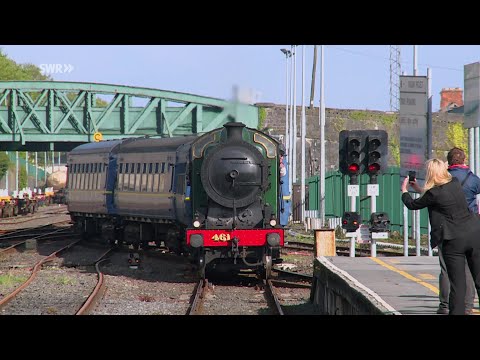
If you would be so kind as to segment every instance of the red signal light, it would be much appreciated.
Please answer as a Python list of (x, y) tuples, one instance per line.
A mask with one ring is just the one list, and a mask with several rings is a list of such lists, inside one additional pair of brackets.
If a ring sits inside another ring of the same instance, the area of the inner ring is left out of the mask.
[(348, 171), (351, 173), (356, 173), (358, 172), (360, 168), (358, 164), (354, 163), (348, 166)]
[(375, 173), (379, 171), (380, 169), (380, 165), (377, 163), (373, 163), (368, 166), (368, 171), (371, 173)]

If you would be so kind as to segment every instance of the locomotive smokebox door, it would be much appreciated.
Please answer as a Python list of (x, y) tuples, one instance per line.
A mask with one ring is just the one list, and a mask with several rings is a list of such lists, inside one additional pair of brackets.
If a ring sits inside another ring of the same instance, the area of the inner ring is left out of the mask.
[(137, 253), (129, 253), (128, 262), (130, 268), (133, 269), (138, 269), (138, 268), (140, 264), (140, 255)]

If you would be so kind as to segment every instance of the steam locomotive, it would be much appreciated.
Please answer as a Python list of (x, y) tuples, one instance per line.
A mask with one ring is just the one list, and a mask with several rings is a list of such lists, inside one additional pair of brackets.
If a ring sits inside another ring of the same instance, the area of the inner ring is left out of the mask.
[(186, 254), (197, 264), (200, 275), (204, 277), (207, 267), (232, 270), (255, 269), (268, 278), (273, 263), (280, 261), (280, 249), (284, 244), (284, 228), (287, 224), (290, 213), (290, 198), (284, 146), (272, 137), (255, 129), (247, 128), (243, 123), (229, 122), (222, 127), (199, 136), (164, 138), (143, 137), (104, 141), (80, 145), (69, 153), (67, 159), (68, 170), (66, 192), (68, 209), (77, 230), (86, 238), (98, 237), (111, 243), (125, 243), (135, 248), (144, 247), (153, 242), (159, 246), (164, 245), (174, 252)]

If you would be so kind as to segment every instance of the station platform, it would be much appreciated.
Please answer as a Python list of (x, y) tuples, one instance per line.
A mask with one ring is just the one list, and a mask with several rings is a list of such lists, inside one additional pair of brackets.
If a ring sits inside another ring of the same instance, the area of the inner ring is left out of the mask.
[[(439, 282), (438, 278), (440, 271), (439, 260), (437, 256), (360, 257), (326, 256), (315, 257), (314, 266), (314, 280), (311, 297), (315, 305), (320, 312), (326, 314), (380, 314), (403, 315), (435, 315), (439, 304)], [(479, 315), (478, 297), (475, 302), (474, 314)]]

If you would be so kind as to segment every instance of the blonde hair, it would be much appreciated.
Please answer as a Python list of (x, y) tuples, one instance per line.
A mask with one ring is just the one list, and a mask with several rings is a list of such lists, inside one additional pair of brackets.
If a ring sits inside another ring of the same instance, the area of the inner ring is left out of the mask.
[(434, 158), (427, 161), (426, 164), (426, 177), (425, 181), (424, 192), (436, 186), (445, 185), (443, 184), (449, 183), (452, 179), (452, 175), (448, 171), (448, 165), (443, 161), (439, 159)]

